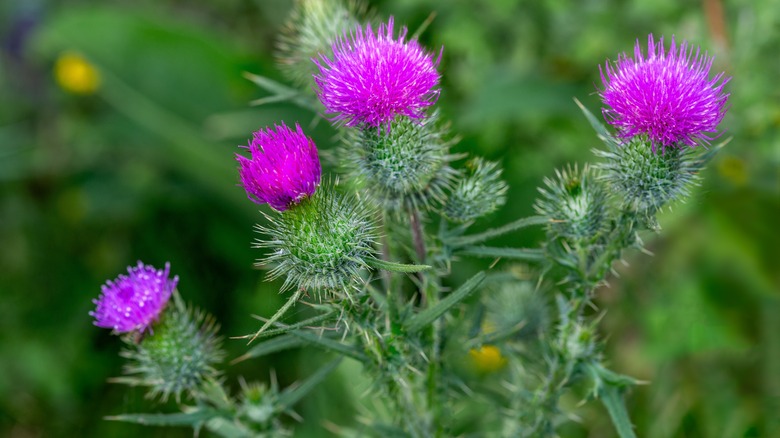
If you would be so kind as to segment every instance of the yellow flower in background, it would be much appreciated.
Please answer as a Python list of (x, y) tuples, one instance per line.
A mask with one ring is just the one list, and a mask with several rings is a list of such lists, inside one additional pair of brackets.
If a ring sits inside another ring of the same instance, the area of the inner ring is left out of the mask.
[(498, 347), (491, 345), (485, 345), (477, 349), (471, 349), (469, 352), (474, 368), (481, 373), (489, 373), (498, 371), (506, 365), (507, 361)]
[(728, 180), (733, 184), (737, 186), (744, 186), (748, 181), (748, 175), (747, 166), (744, 160), (734, 156), (727, 156), (718, 161), (717, 168), (721, 176)]
[(60, 87), (67, 91), (78, 94), (92, 94), (99, 88), (101, 80), (99, 71), (81, 55), (75, 52), (64, 52), (57, 60), (55, 66), (55, 78)]

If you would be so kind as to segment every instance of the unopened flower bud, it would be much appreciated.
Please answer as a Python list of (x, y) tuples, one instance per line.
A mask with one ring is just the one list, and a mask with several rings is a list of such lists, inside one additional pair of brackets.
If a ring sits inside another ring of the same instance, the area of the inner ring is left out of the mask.
[(289, 21), (283, 29), (278, 42), (276, 56), (282, 70), (298, 85), (305, 91), (311, 91), (314, 85), (313, 74), (318, 71), (317, 65), (311, 59), (321, 55), (332, 57), (332, 45), (334, 41), (359, 25), (358, 19), (364, 14), (365, 8), (355, 1), (329, 0), (297, 0), (294, 7)]
[(580, 172), (577, 166), (571, 167), (561, 170), (556, 170), (556, 178), (544, 178), (546, 188), (538, 188), (542, 196), (535, 202), (535, 209), (539, 214), (549, 217), (548, 234), (554, 237), (562, 237), (575, 240), (591, 240), (597, 237), (603, 230), (606, 224), (606, 203), (607, 195), (603, 183), (596, 178), (593, 169), (585, 165)]
[(471, 160), (466, 164), (471, 174), (459, 180), (458, 184), (450, 195), (442, 213), (452, 222), (465, 223), (494, 212), (506, 202), (506, 194), (508, 187), (501, 177), (502, 172), (497, 163), (488, 161), (478, 157)]

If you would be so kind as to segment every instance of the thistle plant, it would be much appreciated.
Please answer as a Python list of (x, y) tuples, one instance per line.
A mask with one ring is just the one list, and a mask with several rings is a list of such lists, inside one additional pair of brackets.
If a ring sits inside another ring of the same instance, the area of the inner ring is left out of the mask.
[[(345, 359), (358, 362), (371, 383), (360, 423), (330, 426), (345, 436), (496, 436), (549, 437), (574, 414), (558, 402), (566, 395), (601, 400), (620, 438), (636, 436), (623, 400), (638, 381), (608, 369), (603, 352), (606, 336), (599, 328), (597, 292), (608, 282), (612, 265), (630, 249), (644, 248), (639, 234), (659, 230), (658, 211), (689, 196), (700, 172), (721, 145), (713, 146), (728, 98), (724, 73), (709, 77), (713, 59), (685, 42), (666, 46), (649, 35), (646, 55), (637, 41), (633, 59), (625, 54), (601, 68), (604, 124), (577, 101), (604, 146), (594, 151), (598, 161), (556, 170), (542, 183), (534, 215), (477, 233), (470, 227), (505, 204), (508, 190), (498, 162), (451, 152), (456, 137), (434, 107), (439, 95), (441, 49), (426, 49), (391, 18), (376, 27), (361, 22), (355, 8), (342, 2), (300, 1), (280, 46), (282, 67), (310, 72), (325, 114), (340, 133), (340, 166), (356, 184), (323, 183), (318, 148), (297, 122), (293, 130), (284, 122), (255, 131), (244, 153), (237, 154), (239, 182), (250, 200), (263, 207), (255, 245), (268, 279), (282, 278), (287, 301), (253, 333), (239, 337), (250, 341), (248, 352), (235, 360), (248, 360), (286, 349), (308, 346), (330, 352), (335, 358), (298, 386), (280, 390), (275, 382), (242, 384), (240, 394), (232, 398), (224, 387), (214, 320), (186, 307), (175, 289), (178, 278), (141, 264), (105, 287), (93, 314), (97, 324), (123, 334), (130, 363), (121, 382), (149, 387), (150, 397), (176, 396), (183, 414), (123, 415), (115, 418), (147, 424), (188, 424), (226, 436), (277, 436), (292, 433), (285, 416), (296, 417), (291, 407)], [(490, 241), (533, 226), (545, 226), (546, 237), (537, 248), (493, 247)], [(451, 275), (468, 256), (494, 259), (491, 267), (458, 284)], [(251, 76), (257, 84), (284, 92), (264, 102), (299, 98), (266, 78)], [(301, 321), (289, 320), (288, 310), (304, 301), (317, 314)], [(306, 82), (302, 76), (291, 78), (300, 87)]]

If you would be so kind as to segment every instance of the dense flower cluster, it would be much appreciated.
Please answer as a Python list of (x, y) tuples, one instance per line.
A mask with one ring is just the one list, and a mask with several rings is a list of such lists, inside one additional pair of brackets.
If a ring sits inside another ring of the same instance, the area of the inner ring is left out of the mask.
[(713, 139), (717, 126), (724, 116), (729, 95), (723, 91), (725, 84), (730, 80), (721, 73), (709, 80), (709, 72), (714, 59), (683, 42), (678, 47), (673, 38), (669, 50), (665, 51), (662, 37), (657, 43), (649, 34), (647, 56), (643, 54), (638, 40), (636, 44), (633, 59), (624, 54), (620, 55), (615, 64), (607, 63), (600, 73), (605, 88), (601, 92), (602, 101), (609, 107), (603, 109), (603, 113), (608, 122), (619, 130), (619, 137), (627, 139), (640, 135), (646, 135), (652, 143), (654, 149), (659, 144), (663, 147), (687, 145), (693, 147), (700, 143), (706, 143)]
[(387, 24), (381, 24), (375, 34), (370, 24), (364, 30), (359, 27), (350, 36), (344, 35), (333, 44), (333, 59), (322, 55), (315, 60), (321, 72), (313, 77), (318, 87), (318, 95), (328, 112), (336, 114), (335, 121), (342, 121), (348, 126), (380, 126), (390, 122), (398, 115), (422, 119), (425, 110), (436, 102), (440, 91), (436, 88), (440, 78), (437, 68), (441, 54), (436, 59), (422, 48), (416, 40), (404, 41), (408, 30), (403, 26), (397, 38), (393, 37), (394, 21), (391, 17)]
[(155, 321), (163, 310), (178, 282), (178, 275), (169, 280), (170, 263), (166, 263), (164, 269), (158, 270), (139, 261), (137, 267), (128, 267), (128, 275), (119, 275), (117, 279), (113, 281), (109, 280), (102, 288), (102, 292), (99, 298), (93, 301), (97, 309), (89, 314), (95, 318), (94, 324), (99, 327), (112, 329), (118, 333), (124, 333), (134, 331), (143, 332)]
[(285, 211), (292, 205), (300, 202), (303, 198), (313, 195), (320, 183), (321, 171), (317, 148), (313, 141), (305, 135), (297, 123), (295, 132), (283, 124), (272, 128), (268, 128), (255, 132), (252, 140), (246, 148), (251, 152), (251, 159), (237, 153), (236, 158), (240, 164), (239, 171), (241, 182), (250, 200), (260, 204), (267, 203), (277, 211)]

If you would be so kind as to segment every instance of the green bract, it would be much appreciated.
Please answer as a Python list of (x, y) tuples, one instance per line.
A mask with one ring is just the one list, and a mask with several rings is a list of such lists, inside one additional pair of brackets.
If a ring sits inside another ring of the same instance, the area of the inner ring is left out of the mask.
[(130, 337), (124, 338), (130, 347), (122, 354), (130, 360), (124, 371), (129, 377), (119, 379), (126, 383), (149, 387), (149, 396), (153, 398), (158, 397), (165, 402), (171, 394), (179, 401), (183, 392), (194, 393), (206, 379), (212, 379), (218, 376), (218, 371), (213, 367), (223, 359), (224, 354), (220, 348), (220, 341), (216, 334), (219, 328), (212, 316), (203, 312), (188, 308), (175, 292), (173, 302), (168, 305), (159, 322), (153, 326), (153, 332), (137, 343)]
[(348, 293), (362, 282), (361, 273), (368, 265), (368, 261), (373, 258), (376, 233), (370, 209), (353, 197), (343, 196), (331, 187), (322, 187), (314, 196), (303, 200), (296, 206), (278, 215), (268, 216), (269, 224), (255, 227), (266, 236), (261, 240), (257, 240), (255, 246), (270, 249), (270, 254), (258, 264), (273, 265), (268, 279), (286, 276), (282, 290), (296, 289), (315, 293), (325, 291), (336, 294)]
[(700, 154), (695, 153), (694, 149), (683, 146), (665, 148), (661, 151), (653, 151), (649, 140), (643, 136), (638, 136), (623, 144), (615, 142), (606, 142), (608, 150), (594, 150), (595, 155), (605, 159), (596, 166), (603, 172), (603, 179), (610, 185), (610, 191), (620, 204), (622, 208), (636, 213), (647, 226), (654, 229), (658, 228), (654, 215), (664, 206), (673, 201), (688, 197), (691, 186), (698, 180), (698, 173), (703, 167), (705, 163)]
[(408, 209), (430, 210), (444, 203), (457, 173), (448, 163), (455, 157), (449, 154), (449, 148), (453, 144), (453, 140), (446, 140), (447, 128), (438, 124), (438, 115), (435, 113), (423, 121), (412, 120), (406, 117), (397, 117), (387, 131), (381, 128), (367, 127), (347, 136), (347, 145), (344, 150), (348, 156), (351, 174), (364, 184), (367, 194), (387, 211), (399, 212)]

